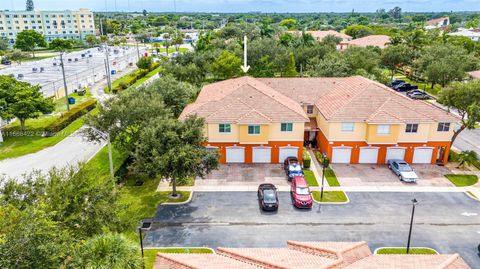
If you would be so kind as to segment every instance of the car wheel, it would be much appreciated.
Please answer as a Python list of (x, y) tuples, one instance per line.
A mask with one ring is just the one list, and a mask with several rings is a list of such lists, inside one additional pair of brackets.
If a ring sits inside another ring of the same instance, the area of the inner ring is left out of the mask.
[(398, 176), (400, 181), (403, 181), (402, 176), (400, 175)]
[(392, 168), (391, 165), (388, 165), (388, 169), (392, 170), (390, 169)]

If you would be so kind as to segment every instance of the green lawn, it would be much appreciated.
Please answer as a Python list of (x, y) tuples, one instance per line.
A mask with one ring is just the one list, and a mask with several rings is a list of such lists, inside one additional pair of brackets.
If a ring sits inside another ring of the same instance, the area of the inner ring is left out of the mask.
[(460, 187), (470, 186), (476, 184), (478, 181), (478, 177), (475, 175), (466, 175), (452, 174), (448, 174), (444, 176), (451, 181), (455, 186)]
[(329, 185), (329, 186), (334, 187), (340, 186), (340, 183), (339, 183), (334, 171), (330, 168), (327, 168), (325, 171), (325, 177)]
[[(168, 52), (171, 53), (176, 52), (176, 49), (173, 47), (169, 47)], [(165, 53), (167, 51), (166, 48), (163, 47), (159, 49), (159, 53)], [(185, 52), (189, 50), (186, 48), (179, 48), (179, 52)]]
[(310, 187), (311, 186), (319, 186), (314, 174), (311, 170), (304, 170), (304, 175), (306, 180)]
[(151, 269), (153, 268), (157, 253), (178, 253), (182, 254), (186, 253), (191, 254), (213, 254), (212, 250), (208, 248), (157, 248), (153, 249), (146, 249), (144, 250), (145, 260), (145, 268), (147, 269)]
[[(89, 100), (93, 99), (93, 98), (90, 92), (88, 90), (85, 95), (81, 96), (77, 94), (79, 93), (73, 93), (69, 94), (69, 97), (71, 97), (75, 98), (76, 102), (74, 105), (70, 105), (70, 109), (71, 109), (76, 106)], [(58, 112), (66, 112), (67, 110), (66, 103), (66, 99), (67, 98), (63, 97), (62, 98), (55, 100), (55, 111)]]
[(313, 198), (318, 202), (326, 202), (333, 203), (337, 202), (338, 203), (347, 202), (348, 200), (347, 196), (346, 195), (343, 191), (324, 191), (323, 201), (321, 198), (321, 192), (319, 191), (313, 191), (312, 194)]
[[(95, 171), (95, 176), (96, 174), (99, 178), (104, 178), (110, 176), (109, 162), (108, 151), (108, 147), (106, 144), (90, 161), (85, 164), (84, 169)], [(120, 168), (127, 158), (127, 154), (120, 150), (112, 146), (112, 155), (114, 171), (116, 171)]]
[[(406, 252), (406, 248), (380, 248), (379, 250), (378, 248), (377, 254), (407, 254)], [(422, 254), (433, 255), (438, 254), (435, 250), (428, 248), (410, 248), (409, 250), (409, 254)]]
[[(20, 128), (18, 122), (13, 123), (9, 128), (9, 130), (4, 133), (4, 141), (0, 147), (0, 160), (22, 156), (28, 154), (37, 152), (45, 148), (53, 146), (58, 143), (71, 134), (79, 129), (84, 123), (84, 118), (82, 117), (76, 120), (56, 135), (51, 137), (43, 137), (40, 135), (46, 125), (55, 120), (59, 116), (48, 117), (47, 115), (36, 120), (27, 120), (26, 124), (28, 133), (20, 136), (15, 136), (15, 134)], [(32, 135), (28, 134), (33, 131)]]

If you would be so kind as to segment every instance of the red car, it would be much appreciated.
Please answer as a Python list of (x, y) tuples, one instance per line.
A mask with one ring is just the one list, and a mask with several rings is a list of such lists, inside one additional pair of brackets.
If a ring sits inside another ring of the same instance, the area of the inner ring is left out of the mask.
[(292, 179), (291, 186), (291, 194), (293, 202), (294, 205), (298, 208), (311, 208), (313, 204), (313, 200), (311, 194), (308, 184), (303, 176), (297, 176)]

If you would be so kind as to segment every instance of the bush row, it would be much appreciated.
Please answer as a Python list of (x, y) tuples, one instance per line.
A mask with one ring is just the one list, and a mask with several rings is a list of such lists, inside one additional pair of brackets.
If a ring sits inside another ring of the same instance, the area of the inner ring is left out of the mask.
[(45, 129), (46, 136), (52, 136), (56, 133), (60, 131), (69, 125), (74, 121), (87, 113), (92, 110), (96, 107), (97, 101), (95, 100), (89, 100), (76, 106), (71, 109), (55, 121), (48, 125)]
[(303, 153), (303, 157), (302, 155), (303, 161), (303, 167), (308, 169), (309, 167), (310, 169), (311, 163), (311, 159), (309, 154), (308, 153), (306, 148), (304, 148)]
[(153, 63), (149, 69), (139, 69), (135, 71), (130, 73), (124, 77), (120, 78), (122, 81), (112, 88), (112, 92), (115, 94), (119, 92), (128, 88), (134, 84), (140, 79), (144, 77), (149, 73), (155, 69), (159, 67), (160, 63), (156, 62), (157, 63)]

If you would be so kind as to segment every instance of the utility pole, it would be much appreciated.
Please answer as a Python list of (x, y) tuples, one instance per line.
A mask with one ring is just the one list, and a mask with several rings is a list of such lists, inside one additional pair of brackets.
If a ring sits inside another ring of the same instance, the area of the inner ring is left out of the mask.
[(108, 43), (106, 41), (105, 43), (105, 48), (106, 60), (107, 78), (108, 85), (110, 92), (112, 92), (112, 88), (111, 73), (109, 59)]
[(64, 84), (64, 88), (66, 100), (67, 110), (68, 111), (70, 110), (69, 103), (69, 99), (67, 85), (65, 71), (63, 57), (64, 52), (61, 52), (60, 55), (60, 59), (61, 63), (62, 73)]

